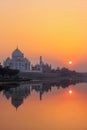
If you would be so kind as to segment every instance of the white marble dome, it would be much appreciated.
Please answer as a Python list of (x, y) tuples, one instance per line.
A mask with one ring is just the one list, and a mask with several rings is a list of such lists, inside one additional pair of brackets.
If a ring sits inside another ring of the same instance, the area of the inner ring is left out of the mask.
[(23, 53), (17, 48), (13, 51), (12, 56), (13, 57), (23, 57)]
[(24, 54), (17, 48), (12, 52), (12, 54), (11, 58), (8, 57), (4, 62), (4, 66), (6, 66), (12, 69), (16, 69), (21, 71), (19, 72), (29, 72), (30, 70), (30, 62), (25, 56), (24, 58)]

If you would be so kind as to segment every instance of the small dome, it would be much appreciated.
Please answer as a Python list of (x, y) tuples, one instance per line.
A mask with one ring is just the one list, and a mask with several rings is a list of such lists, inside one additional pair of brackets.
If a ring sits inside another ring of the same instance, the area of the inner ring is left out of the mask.
[(12, 54), (12, 57), (23, 57), (23, 54), (18, 48), (14, 50)]
[(7, 57), (6, 61), (10, 61), (10, 59), (11, 58)]
[(24, 62), (28, 62), (29, 64), (29, 60), (26, 58), (24, 58)]

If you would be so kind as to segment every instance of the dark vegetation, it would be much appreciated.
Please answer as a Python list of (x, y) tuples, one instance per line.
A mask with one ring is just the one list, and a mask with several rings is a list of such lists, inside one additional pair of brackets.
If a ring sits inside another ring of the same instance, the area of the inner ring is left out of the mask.
[(69, 79), (76, 79), (76, 80), (80, 79), (80, 80), (85, 77), (86, 78), (87, 78), (87, 74), (85, 73), (80, 73), (72, 70), (68, 70), (70, 69), (64, 67), (60, 69), (59, 68), (55, 69), (53, 69), (48, 73), (45, 72), (41, 73), (34, 73), (30, 72), (24, 73), (23, 71), (23, 73), (18, 70), (14, 70), (9, 68), (10, 67), (4, 67), (0, 65), (0, 81), (13, 81), (11, 80), (18, 81), (23, 81), (38, 80), (54, 80)]
[(67, 77), (73, 77), (78, 76), (82, 76), (82, 74), (73, 70), (74, 71), (67, 69), (69, 68), (61, 68), (63, 69), (59, 70), (60, 76)]
[(19, 72), (19, 70), (14, 70), (7, 67), (2, 67), (0, 64), (0, 79), (6, 79), (19, 78), (17, 76)]
[(54, 69), (49, 72), (37, 73), (33, 72), (35, 73), (31, 72), (28, 73), (24, 72), (20, 72), (19, 75), (20, 78), (25, 79), (30, 78), (30, 80), (47, 81), (51, 81), (49, 82), (53, 81), (51, 82), (55, 81), (59, 81), (68, 79), (71, 80), (78, 80), (83, 81), (85, 79), (86, 81), (87, 77), (86, 73), (80, 73), (73, 70), (69, 70), (69, 69), (64, 67), (64, 68), (59, 69), (58, 67), (58, 69)]

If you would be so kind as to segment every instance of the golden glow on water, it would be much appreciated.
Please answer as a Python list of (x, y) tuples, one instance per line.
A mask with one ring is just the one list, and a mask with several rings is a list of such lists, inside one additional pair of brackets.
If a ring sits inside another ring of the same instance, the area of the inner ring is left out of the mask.
[(72, 90), (69, 90), (69, 94), (72, 94)]
[(0, 94), (0, 129), (3, 130), (86, 130), (87, 128), (87, 115), (86, 117), (87, 111), (87, 89), (85, 90), (82, 89), (82, 87), (85, 89), (87, 85), (86, 84), (81, 86), (80, 85), (80, 84), (73, 88), (74, 92), (75, 93), (70, 96), (69, 93), (66, 93), (69, 88), (61, 89), (52, 88), (51, 92), (50, 92), (43, 94), (43, 98), (40, 102), (39, 98), (39, 94), (35, 92), (32, 93), (29, 97), (25, 99), (22, 105), (16, 110), (16, 109), (11, 103), (11, 99), (7, 100), (5, 96), (2, 96), (2, 94)]

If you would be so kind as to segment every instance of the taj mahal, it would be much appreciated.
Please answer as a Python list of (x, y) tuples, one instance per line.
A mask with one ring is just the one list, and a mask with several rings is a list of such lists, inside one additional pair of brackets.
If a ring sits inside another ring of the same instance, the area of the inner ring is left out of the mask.
[(31, 65), (31, 63), (24, 55), (19, 49), (18, 46), (12, 53), (11, 58), (9, 57), (7, 57), (3, 64), (4, 67), (8, 67), (12, 69), (16, 69), (20, 71), (21, 72), (44, 72), (52, 70), (51, 69), (51, 65), (45, 64), (44, 63), (42, 59), (42, 56), (40, 56), (40, 60), (38, 64), (34, 65)]

